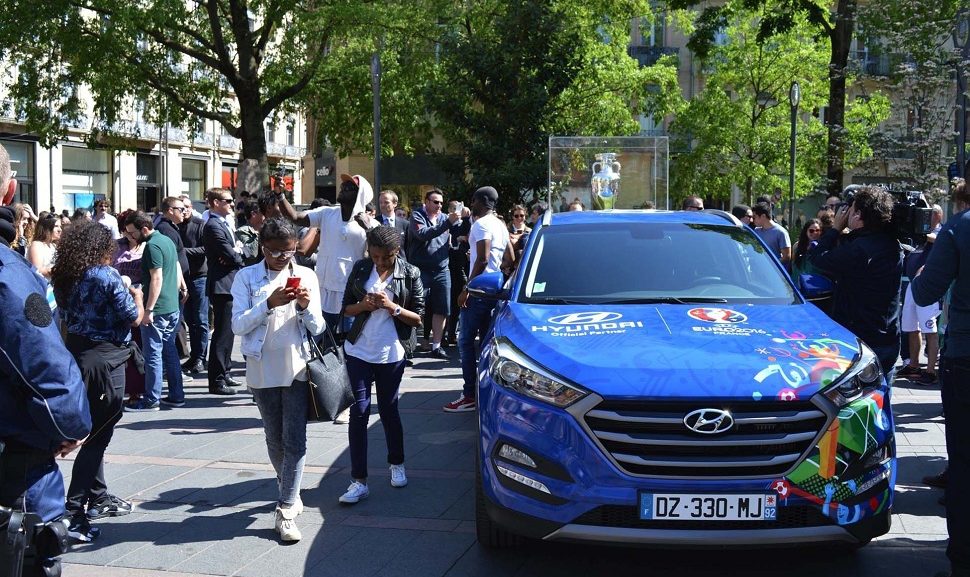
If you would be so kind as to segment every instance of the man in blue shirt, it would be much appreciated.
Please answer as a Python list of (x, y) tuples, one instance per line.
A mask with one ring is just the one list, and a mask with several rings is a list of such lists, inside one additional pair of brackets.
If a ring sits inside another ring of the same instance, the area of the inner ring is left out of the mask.
[[(46, 525), (43, 543), (56, 543), (66, 536), (66, 525), (56, 523), (65, 513), (65, 493), (63, 479), (54, 459), (56, 455), (66, 455), (78, 447), (91, 430), (91, 420), (83, 381), (76, 363), (64, 345), (46, 298), (47, 284), (22, 257), (8, 248), (11, 238), (3, 234), (0, 244), (0, 444), (0, 508), (0, 534), (7, 535), (9, 523), (17, 523), (23, 513), (30, 513)], [(62, 551), (56, 546), (37, 551), (24, 568), (23, 575), (60, 575), (59, 556)], [(11, 176), (9, 157), (0, 145), (0, 191), (7, 191), (16, 186)], [(6, 539), (0, 540), (0, 562), (8, 565), (0, 571), (6, 571), (22, 552)]]
[(961, 181), (953, 188), (952, 201), (956, 212), (937, 234), (933, 250), (923, 268), (911, 282), (912, 295), (917, 305), (927, 306), (938, 301), (950, 290), (951, 296), (939, 372), (944, 412), (947, 418), (945, 430), (949, 463), (946, 496), (947, 522), (949, 537), (947, 552), (953, 577), (970, 577), (970, 495), (965, 491), (970, 481), (970, 420), (967, 416), (970, 409), (970, 268), (966, 264), (970, 254), (970, 198), (965, 181)]

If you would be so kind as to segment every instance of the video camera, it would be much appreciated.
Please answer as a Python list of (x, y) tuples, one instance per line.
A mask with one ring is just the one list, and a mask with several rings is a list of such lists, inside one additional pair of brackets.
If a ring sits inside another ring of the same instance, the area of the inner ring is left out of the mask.
[[(894, 203), (891, 218), (888, 229), (897, 239), (900, 243), (910, 246), (916, 246), (923, 243), (928, 235), (932, 230), (932, 209), (921, 192), (880, 187), (894, 197)], [(844, 205), (852, 205), (856, 191), (863, 185), (848, 185), (841, 195)]]

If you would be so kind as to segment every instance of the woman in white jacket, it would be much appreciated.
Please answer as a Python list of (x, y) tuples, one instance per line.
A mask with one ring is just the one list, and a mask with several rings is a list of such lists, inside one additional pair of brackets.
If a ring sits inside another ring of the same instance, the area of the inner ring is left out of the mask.
[(320, 301), (319, 286), (314, 272), (293, 262), (299, 234), (293, 224), (280, 218), (266, 220), (259, 233), (263, 261), (237, 271), (232, 287), (232, 331), (242, 338), (242, 352), (246, 360), (246, 381), (252, 391), (262, 419), (268, 452), (279, 482), (279, 498), (276, 510), (276, 529), (283, 541), (299, 541), (301, 534), (294, 520), (304, 509), (299, 494), (305, 460), (308, 389), (306, 366), (310, 353), (306, 341), (306, 331), (318, 336), (325, 328)]

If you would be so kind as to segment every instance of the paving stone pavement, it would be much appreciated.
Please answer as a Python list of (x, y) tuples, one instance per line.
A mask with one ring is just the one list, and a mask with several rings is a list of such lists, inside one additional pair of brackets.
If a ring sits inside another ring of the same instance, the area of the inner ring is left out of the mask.
[[(298, 520), (304, 538), (297, 544), (281, 545), (273, 528), (276, 485), (263, 440), (257, 409), (247, 393), (228, 398), (207, 395), (204, 377), (187, 384), (187, 406), (153, 413), (126, 413), (108, 449), (105, 468), (110, 491), (136, 504), (132, 514), (96, 522), (103, 532), (95, 543), (74, 546), (65, 556), (65, 577), (180, 577), (213, 575), (266, 576), (486, 576), (490, 577), (647, 575), (687, 577), (742, 576), (930, 576), (946, 567), (944, 509), (936, 502), (942, 492), (920, 485), (921, 476), (942, 470), (946, 458), (938, 387), (925, 387), (898, 380), (894, 392), (899, 468), (893, 530), (856, 553), (841, 553), (825, 547), (792, 549), (697, 551), (640, 549), (534, 543), (512, 550), (490, 551), (477, 544), (474, 531), (474, 414), (445, 414), (439, 408), (461, 392), (457, 352), (451, 362), (420, 357), (406, 373), (401, 396), (409, 486), (401, 489), (390, 488), (383, 434), (376, 411), (371, 419), (369, 453), (371, 497), (352, 507), (336, 502), (350, 481), (346, 425), (309, 424), (307, 464), (301, 495), (307, 509)], [(69, 481), (71, 460), (60, 462)]]

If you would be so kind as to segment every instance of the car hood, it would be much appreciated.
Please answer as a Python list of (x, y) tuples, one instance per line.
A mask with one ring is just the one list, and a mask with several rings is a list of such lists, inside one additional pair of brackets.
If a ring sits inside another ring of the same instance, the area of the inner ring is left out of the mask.
[(508, 303), (496, 316), (495, 336), (506, 339), (528, 357), (551, 371), (608, 399), (687, 398), (753, 400), (805, 400), (845, 373), (859, 349), (859, 340), (813, 305), (607, 305), (557, 306)]

